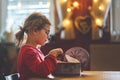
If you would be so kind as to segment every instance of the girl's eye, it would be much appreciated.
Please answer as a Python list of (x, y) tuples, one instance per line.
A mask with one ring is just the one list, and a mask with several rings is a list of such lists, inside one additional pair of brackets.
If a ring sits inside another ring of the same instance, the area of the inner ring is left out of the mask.
[(49, 30), (46, 29), (46, 28), (42, 28), (44, 29), (46, 34), (49, 35)]
[(49, 35), (49, 32), (46, 32), (47, 35)]

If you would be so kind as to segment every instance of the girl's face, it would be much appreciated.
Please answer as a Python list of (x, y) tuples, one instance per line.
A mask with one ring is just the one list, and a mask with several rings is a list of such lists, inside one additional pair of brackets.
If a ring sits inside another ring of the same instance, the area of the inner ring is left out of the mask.
[(47, 40), (48, 42), (48, 40), (50, 37), (49, 33), (50, 31), (50, 25), (47, 24), (43, 29), (36, 31), (36, 35), (33, 37), (36, 37), (35, 40), (36, 43), (40, 45), (44, 45)]

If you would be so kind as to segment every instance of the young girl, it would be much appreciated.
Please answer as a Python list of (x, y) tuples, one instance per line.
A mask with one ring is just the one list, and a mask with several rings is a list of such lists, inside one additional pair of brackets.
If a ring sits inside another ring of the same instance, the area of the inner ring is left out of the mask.
[(48, 39), (50, 38), (49, 34), (50, 30), (50, 26), (51, 24), (47, 18), (45, 16), (38, 12), (35, 12), (28, 16), (28, 17), (25, 21), (23, 27), (20, 27), (20, 31), (16, 33), (16, 38), (18, 42), (18, 46), (20, 46), (21, 45), (23, 40), (24, 34), (25, 32), (27, 35), (27, 39), (26, 44), (22, 46), (19, 52), (18, 59), (18, 71), (20, 74), (20, 80), (28, 80), (29, 78), (38, 77), (46, 77), (51, 73), (53, 72), (56, 66), (57, 56), (62, 53), (63, 53), (63, 50), (61, 48), (57, 48), (50, 51), (47, 56), (44, 56), (44, 55), (40, 49), (40, 46), (43, 46)]

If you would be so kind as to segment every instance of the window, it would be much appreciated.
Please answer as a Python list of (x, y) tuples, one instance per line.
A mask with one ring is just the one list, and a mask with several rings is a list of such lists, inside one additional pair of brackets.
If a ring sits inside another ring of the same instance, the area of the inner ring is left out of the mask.
[[(20, 25), (23, 25), (23, 23), (26, 17), (31, 13), (35, 11), (41, 12), (45, 15), (47, 15), (45, 16), (49, 19), (51, 19), (51, 4), (50, 4), (52, 0), (8, 0), (7, 11), (6, 27), (6, 30), (9, 31), (14, 30), (12, 31), (17, 31)], [(51, 29), (53, 30), (55, 28)], [(51, 23), (53, 23), (52, 21)], [(54, 31), (50, 31), (52, 32)]]
[(120, 13), (120, 0), (112, 0), (111, 14), (111, 38), (112, 42), (120, 42), (120, 15), (119, 17)]

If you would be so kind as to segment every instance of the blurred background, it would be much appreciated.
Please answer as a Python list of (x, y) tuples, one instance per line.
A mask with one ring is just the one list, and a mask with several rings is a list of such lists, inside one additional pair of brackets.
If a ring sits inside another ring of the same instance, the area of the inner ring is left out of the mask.
[[(26, 17), (31, 13), (35, 11), (40, 12), (47, 16), (47, 17), (51, 22), (52, 23), (51, 28), (51, 33), (50, 31), (51, 38), (49, 42), (44, 46), (41, 48), (45, 56), (48, 52), (48, 51), (54, 48), (60, 47), (63, 48), (64, 52), (71, 48), (76, 47), (81, 47), (85, 49), (89, 54), (89, 65), (84, 68), (84, 70), (106, 70), (113, 71), (120, 70), (120, 61), (119, 63), (120, 57), (120, 20), (120, 8), (120, 0), (0, 0), (0, 73), (4, 73), (5, 75), (17, 72), (17, 57), (19, 49), (20, 48), (16, 46), (15, 33), (19, 30), (19, 26), (22, 25)], [(73, 55), (77, 56), (77, 53)]]

